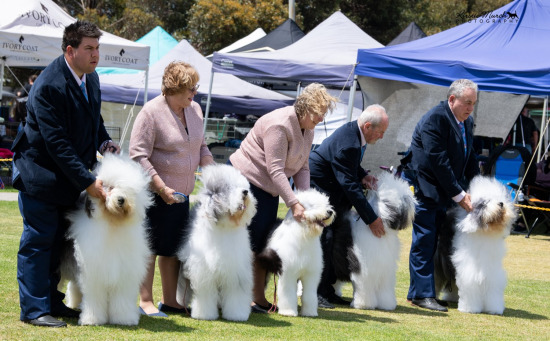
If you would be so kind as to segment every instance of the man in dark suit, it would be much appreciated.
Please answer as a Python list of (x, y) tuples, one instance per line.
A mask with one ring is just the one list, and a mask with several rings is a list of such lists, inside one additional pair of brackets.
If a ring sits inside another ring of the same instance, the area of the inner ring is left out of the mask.
[[(377, 216), (368, 202), (363, 192), (363, 188), (376, 188), (376, 179), (370, 175), (360, 166), (367, 144), (374, 144), (382, 138), (389, 124), (389, 120), (384, 108), (379, 105), (371, 105), (364, 110), (358, 119), (341, 126), (316, 149), (311, 152), (309, 160), (311, 186), (327, 194), (331, 204), (335, 210), (337, 219), (343, 218), (345, 212), (354, 207), (363, 221), (369, 226), (375, 236), (380, 237), (385, 234), (381, 219)], [(336, 295), (332, 285), (337, 281), (332, 264), (332, 247), (333, 243), (331, 226), (326, 227), (321, 237), (324, 265), (322, 277), (318, 289), (319, 307), (334, 308), (333, 304), (350, 304)], [(340, 226), (337, 220), (332, 226)]]
[(416, 175), (416, 184), (413, 179), (407, 179), (415, 184), (418, 203), (413, 228), (410, 255), (410, 286), (407, 298), (416, 306), (437, 311), (448, 311), (443, 302), (436, 300), (433, 257), (437, 246), (438, 233), (446, 217), (446, 210), (453, 201), (469, 212), (472, 208), (469, 194), (465, 192), (466, 185), (464, 180), (469, 180), (480, 172), (472, 146), (474, 124), (471, 115), (477, 100), (477, 85), (470, 80), (461, 79), (453, 82), (448, 90), (447, 101), (443, 101), (424, 115), (417, 125), (413, 134), (410, 150), (412, 154), (411, 165)]
[(55, 317), (78, 317), (78, 312), (65, 306), (62, 300), (65, 295), (57, 291), (59, 279), (58, 269), (60, 254), (60, 245), (67, 226), (65, 215), (74, 205), (82, 191), (86, 190), (89, 195), (105, 200), (106, 195), (101, 182), (90, 171), (96, 162), (96, 152), (119, 152), (119, 147), (111, 141), (100, 115), (101, 100), (99, 82), (95, 69), (99, 60), (99, 38), (102, 33), (96, 25), (78, 21), (65, 28), (62, 44), (63, 55), (54, 60), (38, 77), (31, 90), (27, 104), (27, 115), (25, 127), (20, 131), (13, 144), (15, 170), (13, 186), (19, 190), (19, 206), (23, 221), (23, 230), (19, 248), (17, 277), (19, 286), (21, 312), (20, 319), (33, 325), (53, 327), (63, 327), (67, 324)]

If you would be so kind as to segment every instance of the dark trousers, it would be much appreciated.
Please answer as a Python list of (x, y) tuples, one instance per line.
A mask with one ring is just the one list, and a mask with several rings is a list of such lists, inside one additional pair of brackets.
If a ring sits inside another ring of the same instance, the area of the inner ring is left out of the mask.
[(409, 300), (415, 298), (415, 299), (436, 297), (434, 275), (434, 256), (437, 246), (439, 232), (445, 220), (446, 214), (446, 206), (436, 202), (419, 194), (417, 195), (418, 203), (416, 207), (416, 213), (412, 233), (412, 241), (409, 259), (410, 283), (409, 291), (407, 297)]
[(64, 294), (56, 290), (60, 279), (58, 270), (60, 259), (61, 246), (68, 224), (65, 215), (71, 207), (59, 206), (42, 201), (20, 192), (19, 197), (19, 206), (21, 215), (23, 219), (23, 229), (17, 259), (17, 277), (19, 285), (19, 291), (21, 312), (20, 319), (25, 320), (34, 319), (59, 309), (63, 304)]
[(333, 235), (334, 231), (333, 229), (341, 225), (338, 219), (343, 219), (345, 215), (351, 208), (351, 204), (346, 200), (337, 200), (319, 185), (323, 183), (323, 179), (316, 179), (312, 177), (310, 180), (311, 187), (329, 196), (329, 200), (335, 211), (336, 215), (335, 221), (329, 226), (325, 227), (320, 239), (323, 253), (323, 270), (317, 292), (321, 297), (328, 298), (334, 295), (335, 291), (333, 285), (336, 283), (337, 277), (335, 273), (333, 264), (334, 240)]

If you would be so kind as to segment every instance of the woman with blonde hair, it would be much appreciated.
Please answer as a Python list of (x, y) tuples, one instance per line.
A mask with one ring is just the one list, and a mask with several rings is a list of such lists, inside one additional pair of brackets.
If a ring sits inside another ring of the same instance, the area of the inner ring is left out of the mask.
[[(180, 306), (176, 300), (177, 281), (180, 263), (176, 255), (189, 215), (189, 200), (181, 201), (175, 193), (179, 192), (189, 196), (195, 185), (195, 171), (198, 167), (214, 163), (213, 158), (206, 145), (203, 132), (203, 114), (199, 104), (193, 101), (193, 97), (197, 93), (199, 76), (196, 70), (189, 64), (182, 62), (172, 62), (165, 69), (162, 81), (162, 94), (146, 103), (136, 118), (130, 140), (130, 157), (140, 163), (152, 178), (151, 189), (155, 193), (154, 204), (147, 212), (150, 229), (150, 239), (153, 255), (150, 262), (147, 276), (140, 290), (140, 308), (143, 315), (167, 317), (163, 312), (176, 313), (185, 313), (185, 307)], [(152, 290), (156, 258), (157, 254), (162, 285), (162, 298), (157, 311), (154, 303)]]
[[(278, 109), (263, 116), (259, 119), (241, 144), (240, 148), (230, 157), (229, 162), (247, 178), (251, 185), (251, 190), (257, 201), (257, 213), (249, 227), (251, 243), (254, 254), (260, 253), (266, 244), (269, 230), (276, 220), (279, 201), (279, 196), (292, 211), (294, 218), (299, 221), (304, 219), (304, 208), (297, 199), (288, 180), (291, 176), (297, 189), (304, 190), (310, 188), (310, 178), (308, 160), (313, 140), (315, 126), (324, 120), (326, 113), (334, 108), (337, 99), (329, 94), (323, 85), (316, 83), (312, 83), (303, 90), (296, 100), (294, 105)], [(265, 313), (272, 307), (265, 297), (266, 270), (254, 260), (254, 280), (252, 312)]]

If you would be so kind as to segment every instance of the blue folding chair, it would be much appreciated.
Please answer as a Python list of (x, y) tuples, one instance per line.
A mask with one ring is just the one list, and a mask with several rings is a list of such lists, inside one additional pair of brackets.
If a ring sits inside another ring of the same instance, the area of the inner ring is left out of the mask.
[(531, 157), (531, 154), (526, 148), (518, 146), (499, 146), (490, 157), (487, 165), (488, 173), (503, 184), (510, 188), (512, 199), (515, 200), (516, 193), (520, 185), (524, 187), (528, 185), (533, 184), (536, 176), (535, 164), (527, 170)]

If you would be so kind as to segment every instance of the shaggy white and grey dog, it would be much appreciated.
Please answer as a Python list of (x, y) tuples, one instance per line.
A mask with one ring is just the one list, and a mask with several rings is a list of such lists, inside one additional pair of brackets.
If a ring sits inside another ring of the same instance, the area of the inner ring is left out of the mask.
[(236, 169), (228, 165), (212, 165), (204, 168), (202, 174), (203, 187), (198, 194), (198, 201), (191, 214), (189, 231), (177, 255), (182, 263), (178, 283), (178, 302), (185, 306), (191, 301), (191, 318), (205, 320), (213, 320), (219, 317), (218, 306), (222, 308), (222, 317), (227, 320), (244, 321), (248, 319), (251, 309), (253, 279), (252, 268), (252, 254), (247, 227), (256, 213), (256, 200), (250, 191), (250, 185), (244, 176)]
[(74, 252), (65, 252), (60, 269), (62, 278), (70, 281), (67, 288), (67, 305), (72, 308), (82, 308), (78, 324), (87, 325), (116, 324), (121, 325), (138, 325), (140, 315), (136, 302), (140, 286), (145, 275), (150, 252), (146, 231), (146, 209), (153, 203), (148, 189), (150, 178), (143, 170), (140, 165), (125, 157), (107, 154), (96, 169), (97, 178), (102, 180), (107, 197), (105, 202), (85, 194), (81, 196), (83, 202), (81, 208), (68, 215), (70, 226), (67, 233), (68, 249)]
[(463, 312), (476, 313), (503, 314), (504, 308), (504, 292), (507, 282), (506, 273), (503, 267), (502, 262), (506, 252), (505, 240), (517, 215), (509, 193), (505, 186), (493, 178), (478, 176), (471, 181), (469, 190), (473, 211), (469, 213), (459, 207), (453, 208), (448, 212), (446, 222), (440, 235), (438, 246), (435, 257), (436, 292), (441, 292), (444, 300), (458, 302), (458, 310)]
[(323, 266), (322, 253), (320, 238), (324, 228), (333, 222), (335, 214), (327, 196), (314, 189), (310, 189), (305, 191), (297, 192), (296, 196), (298, 200), (305, 208), (305, 219), (301, 222), (296, 221), (291, 210), (289, 210), (284, 220), (278, 224), (272, 232), (265, 249), (257, 256), (257, 260), (270, 272), (279, 275), (278, 284), (278, 311), (280, 315), (293, 316), (298, 316), (298, 281), (302, 282), (301, 311), (301, 316), (318, 316), (317, 288), (320, 282)]
[(414, 218), (416, 200), (407, 182), (394, 176), (384, 171), (378, 179), (378, 187), (376, 191), (371, 190), (367, 191), (367, 198), (374, 211), (382, 220), (386, 234), (380, 238), (376, 237), (355, 211), (350, 211), (344, 219), (339, 221), (339, 225), (333, 228), (334, 233), (333, 264), (338, 281), (335, 286), (336, 293), (341, 296), (341, 288), (342, 282), (351, 281), (353, 288), (353, 299), (350, 306), (357, 309), (371, 309), (394, 310), (397, 304), (395, 294), (396, 274), (400, 251), (399, 231), (411, 226)]

